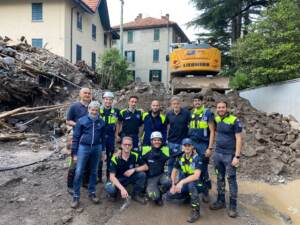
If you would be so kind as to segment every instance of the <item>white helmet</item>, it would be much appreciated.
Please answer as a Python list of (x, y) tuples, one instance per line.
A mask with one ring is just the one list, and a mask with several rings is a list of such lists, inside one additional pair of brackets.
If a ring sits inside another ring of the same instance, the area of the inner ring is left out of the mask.
[(163, 138), (161, 132), (155, 131), (156, 132), (152, 132), (151, 135), (150, 140), (151, 138), (151, 140), (155, 138), (159, 138), (162, 139)]
[(105, 93), (104, 91), (103, 98), (114, 98), (114, 94), (112, 92), (108, 91), (106, 91)]

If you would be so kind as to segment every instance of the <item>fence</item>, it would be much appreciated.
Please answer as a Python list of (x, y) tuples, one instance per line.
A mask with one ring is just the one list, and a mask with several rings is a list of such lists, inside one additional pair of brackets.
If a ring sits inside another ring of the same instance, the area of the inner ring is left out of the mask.
[(256, 108), (267, 113), (276, 112), (283, 114), (284, 116), (293, 115), (300, 122), (300, 79), (291, 80), (257, 88), (240, 91), (240, 96), (249, 100), (252, 105)]

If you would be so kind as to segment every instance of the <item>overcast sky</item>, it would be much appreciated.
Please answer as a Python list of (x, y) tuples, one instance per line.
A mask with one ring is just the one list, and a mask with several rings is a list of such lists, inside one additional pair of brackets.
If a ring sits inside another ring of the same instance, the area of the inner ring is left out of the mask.
[[(163, 15), (170, 13), (170, 20), (178, 23), (178, 24), (183, 30), (190, 39), (190, 40), (194, 40), (195, 38), (194, 34), (201, 32), (201, 30), (192, 28), (187, 28), (185, 24), (195, 18), (198, 12), (194, 8), (189, 2), (189, 0), (124, 0), (125, 3), (124, 8), (124, 23), (129, 22), (134, 20), (139, 13), (143, 13), (143, 17), (147, 17), (149, 16), (159, 18)], [(107, 0), (109, 11), (111, 24), (112, 26), (120, 24), (120, 0)]]

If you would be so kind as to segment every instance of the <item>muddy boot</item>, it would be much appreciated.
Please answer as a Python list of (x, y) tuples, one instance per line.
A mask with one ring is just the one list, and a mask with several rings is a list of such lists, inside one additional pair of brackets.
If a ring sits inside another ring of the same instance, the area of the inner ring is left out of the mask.
[(237, 211), (236, 209), (237, 203), (236, 199), (230, 199), (230, 203), (229, 207), (228, 216), (232, 218), (236, 218), (238, 214), (237, 215)]
[(199, 219), (200, 218), (200, 214), (199, 209), (195, 209), (197, 208), (193, 209), (192, 208), (191, 215), (188, 217), (187, 222), (192, 223), (193, 223)]
[(75, 209), (79, 207), (79, 199), (78, 198), (74, 198), (71, 204), (71, 208)]
[(146, 203), (146, 202), (145, 198), (137, 194), (136, 194), (132, 196), (132, 200), (137, 202), (143, 205), (147, 204)]
[(217, 201), (210, 205), (209, 208), (212, 210), (218, 210), (224, 208), (226, 208), (226, 206), (225, 202), (218, 200)]
[(234, 208), (230, 208), (228, 212), (228, 216), (232, 218), (236, 218), (238, 214), (237, 215), (237, 210)]
[(99, 198), (97, 198), (95, 194), (91, 194), (90, 196), (89, 194), (89, 199), (95, 204), (99, 204), (100, 202)]
[(156, 205), (161, 206), (163, 205), (163, 201), (162, 198), (160, 198), (154, 201)]

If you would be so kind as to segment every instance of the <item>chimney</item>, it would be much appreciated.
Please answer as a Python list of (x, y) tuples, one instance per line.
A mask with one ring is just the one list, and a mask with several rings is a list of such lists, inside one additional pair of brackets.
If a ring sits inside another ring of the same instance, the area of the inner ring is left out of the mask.
[(143, 16), (142, 13), (139, 13), (137, 17), (136, 16), (135, 21), (137, 21), (141, 19), (142, 19)]
[(161, 19), (169, 20), (169, 16), (170, 17), (168, 13), (164, 16), (161, 16)]

